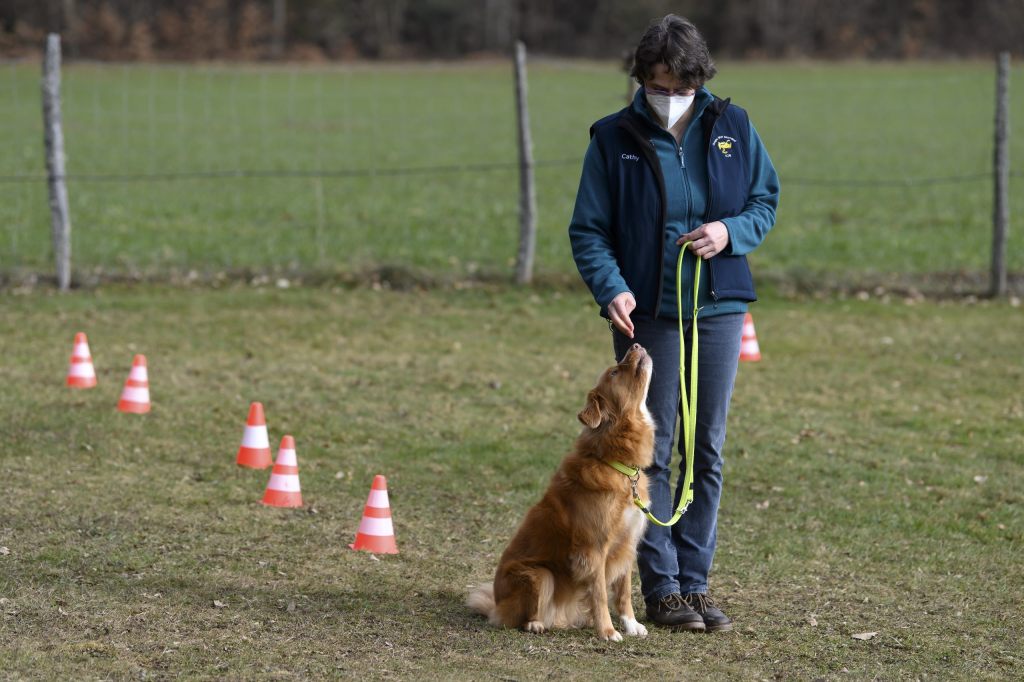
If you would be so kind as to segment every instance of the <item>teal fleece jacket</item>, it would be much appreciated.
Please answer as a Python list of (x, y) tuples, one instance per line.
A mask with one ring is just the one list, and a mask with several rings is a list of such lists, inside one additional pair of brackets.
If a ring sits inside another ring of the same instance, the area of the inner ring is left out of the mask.
[[(674, 244), (679, 237), (703, 224), (708, 195), (707, 152), (699, 119), (714, 97), (705, 87), (696, 93), (691, 119), (680, 146), (669, 132), (662, 128), (648, 106), (642, 87), (630, 106), (645, 121), (648, 138), (655, 148), (665, 181), (666, 218), (663, 237), (665, 241), (660, 317), (675, 318), (677, 314), (675, 280), (679, 247)], [(610, 236), (611, 208), (605, 166), (593, 139), (586, 154), (569, 232), (578, 266), (599, 305), (603, 308), (617, 295), (631, 289), (619, 270)], [(751, 171), (751, 178), (746, 205), (739, 215), (722, 219), (730, 235), (725, 253), (744, 256), (757, 248), (774, 224), (780, 189), (778, 176), (762, 141), (751, 122), (747, 142)], [(723, 298), (712, 300), (707, 291), (707, 267), (702, 267), (698, 291), (699, 317), (747, 311), (746, 301)], [(683, 316), (691, 317), (694, 256), (688, 250), (684, 257), (682, 274)]]

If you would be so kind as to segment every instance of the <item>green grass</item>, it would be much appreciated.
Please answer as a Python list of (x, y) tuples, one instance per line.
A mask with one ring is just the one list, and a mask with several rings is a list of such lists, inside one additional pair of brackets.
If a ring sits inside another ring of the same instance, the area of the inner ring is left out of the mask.
[[(522, 291), (493, 287), (403, 293), (368, 289), (288, 289), (228, 286), (223, 290), (107, 287), (66, 297), (37, 292), (0, 298), (5, 363), (0, 366), (0, 476), (4, 481), (0, 566), (0, 669), (13, 678), (227, 677), (231, 678), (650, 679), (1012, 679), (1024, 676), (1021, 554), (1024, 430), (1018, 308), (996, 303), (906, 303), (900, 300), (766, 300), (754, 309), (764, 361), (741, 365), (732, 408), (718, 554), (711, 585), (738, 626), (725, 636), (688, 636), (655, 631), (646, 639), (604, 644), (584, 630), (533, 636), (491, 628), (461, 605), (466, 586), (490, 577), (502, 548), (577, 433), (575, 412), (610, 353), (609, 338), (587, 295), (576, 289)], [(238, 470), (233, 460), (249, 403), (264, 401), (273, 442), (288, 432), (296, 438), (306, 508), (297, 512), (259, 506), (268, 473)], [(377, 558), (349, 550), (374, 473), (387, 474), (400, 555)], [(134, 352), (148, 354), (154, 409), (148, 416), (122, 415), (114, 409)], [(72, 335), (87, 330), (99, 377), (98, 388), (76, 392), (62, 386)], [(850, 637), (862, 631), (879, 633), (869, 642)]]
[[(952, 275), (984, 280), (991, 255), (991, 181), (915, 186), (808, 185), (800, 180), (905, 180), (986, 173), (990, 169), (994, 68), (983, 62), (953, 63), (723, 64), (712, 88), (748, 108), (784, 180), (778, 226), (752, 260), (761, 278), (820, 286), (832, 284), (867, 286), (901, 277), (942, 290)], [(123, 174), (244, 169), (298, 171), (407, 168), (515, 162), (511, 67), (503, 63), (367, 67), (71, 64), (65, 71), (64, 108), (70, 174)], [(345, 178), (200, 179), (157, 182), (70, 182), (76, 272), (83, 282), (99, 274), (164, 276), (193, 270), (203, 276), (229, 270), (271, 270), (323, 274), (397, 265), (455, 277), (484, 273), (508, 276), (518, 233), (516, 171)], [(574, 274), (566, 236), (590, 122), (621, 107), (627, 79), (610, 63), (536, 61), (530, 67), (531, 119), (537, 160), (570, 162), (537, 168), (539, 219), (537, 270), (542, 274)], [(45, 184), (0, 183), (0, 275), (52, 272)], [(0, 131), (0, 174), (43, 173), (37, 65), (7, 65), (0, 73), (0, 110), (6, 123)], [(1007, 260), (1011, 271), (1024, 272), (1024, 248), (1012, 229)], [(1011, 159), (1024, 159), (1024, 133), (1014, 115)], [(1024, 111), (1024, 87), (1011, 88), (1011, 111)], [(1012, 215), (1024, 215), (1024, 192), (1012, 193)]]

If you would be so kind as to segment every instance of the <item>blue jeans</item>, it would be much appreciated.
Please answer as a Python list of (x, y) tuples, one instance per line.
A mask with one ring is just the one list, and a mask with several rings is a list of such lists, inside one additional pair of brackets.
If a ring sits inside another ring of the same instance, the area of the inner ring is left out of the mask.
[[(678, 523), (668, 528), (649, 523), (638, 547), (638, 565), (643, 595), (647, 602), (655, 602), (676, 591), (684, 594), (708, 592), (708, 580), (716, 545), (717, 518), (722, 486), (723, 447), (726, 435), (726, 420), (738, 363), (744, 314), (731, 313), (698, 319), (699, 343), (697, 405), (697, 424), (694, 460), (694, 501)], [(685, 447), (682, 427), (677, 441), (675, 434), (680, 407), (679, 346), (678, 321), (665, 319), (633, 319), (635, 338), (631, 339), (613, 329), (615, 358), (621, 359), (632, 343), (640, 343), (653, 359), (653, 372), (647, 403), (656, 425), (654, 463), (646, 471), (653, 515), (664, 521), (671, 517), (681, 496), (685, 467)], [(679, 474), (674, 493), (671, 480), (673, 447), (676, 442), (680, 455), (678, 467)], [(684, 324), (687, 372), (690, 358), (691, 322)]]

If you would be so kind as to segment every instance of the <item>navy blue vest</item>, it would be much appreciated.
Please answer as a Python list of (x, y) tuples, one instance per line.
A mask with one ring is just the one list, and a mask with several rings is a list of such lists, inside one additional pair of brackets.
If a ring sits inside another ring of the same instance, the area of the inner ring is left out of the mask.
[[(665, 239), (665, 183), (658, 157), (646, 130), (651, 124), (628, 107), (596, 122), (590, 130), (605, 160), (610, 195), (613, 248), (623, 277), (637, 299), (637, 311), (655, 318), (661, 306)], [(751, 170), (748, 157), (749, 123), (747, 112), (726, 100), (715, 98), (702, 113), (701, 124), (706, 146), (709, 195), (704, 223), (739, 215), (746, 205), (751, 179)], [(707, 261), (709, 293), (713, 299), (757, 300), (747, 258), (720, 253)], [(646, 160), (644, 164), (622, 162), (639, 158)]]

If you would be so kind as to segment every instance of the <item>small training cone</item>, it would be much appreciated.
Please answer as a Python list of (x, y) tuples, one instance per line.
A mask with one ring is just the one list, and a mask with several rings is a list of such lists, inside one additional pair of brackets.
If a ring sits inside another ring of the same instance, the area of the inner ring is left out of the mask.
[(348, 546), (356, 550), (364, 550), (380, 554), (397, 554), (398, 551), (394, 535), (385, 477), (381, 475), (376, 475), (373, 481), (370, 493), (364, 509), (364, 513), (354, 542)]
[(282, 440), (262, 502), (265, 505), (279, 507), (302, 507), (302, 502), (294, 439), (291, 435), (285, 435)]
[(151, 408), (146, 360), (144, 355), (139, 354), (134, 357), (133, 364), (126, 382), (117, 408), (122, 412), (142, 414), (149, 412)]
[(241, 444), (237, 456), (236, 463), (240, 466), (259, 469), (265, 468), (271, 465), (271, 452), (262, 403), (258, 402), (253, 402), (250, 407), (249, 413)]
[(97, 381), (88, 343), (85, 333), (80, 332), (75, 335), (72, 355), (66, 381), (66, 386), (78, 388), (87, 388), (94, 387)]
[(739, 361), (757, 361), (761, 360), (761, 356), (753, 322), (752, 316), (748, 311), (745, 316), (742, 333), (740, 354)]

